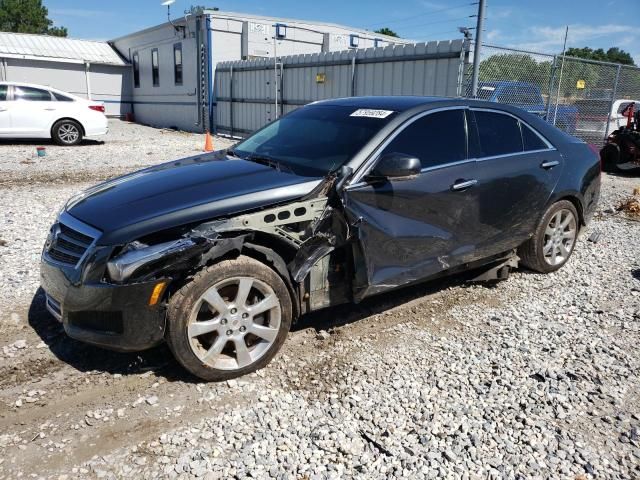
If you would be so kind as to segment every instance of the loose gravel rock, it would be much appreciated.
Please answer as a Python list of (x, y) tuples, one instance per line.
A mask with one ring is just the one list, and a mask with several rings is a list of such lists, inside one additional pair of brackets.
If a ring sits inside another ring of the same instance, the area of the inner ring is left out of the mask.
[[(518, 478), (623, 479), (640, 477), (640, 394), (638, 345), (640, 341), (640, 224), (614, 209), (640, 183), (638, 179), (603, 176), (603, 198), (597, 217), (583, 233), (574, 256), (561, 271), (546, 276), (520, 270), (494, 287), (466, 284), (456, 277), (383, 295), (358, 305), (333, 308), (304, 318), (271, 365), (256, 374), (219, 384), (197, 383), (175, 364), (164, 347), (137, 354), (114, 354), (71, 341), (44, 311), (38, 288), (38, 256), (47, 228), (63, 200), (86, 183), (53, 185), (21, 183), (0, 187), (0, 199), (7, 207), (0, 216), (0, 235), (8, 244), (0, 249), (0, 272), (3, 289), (0, 308), (0, 479), (34, 475), (39, 478), (221, 478), (331, 479), (336, 478)], [(596, 243), (585, 240), (595, 232), (601, 233)]]

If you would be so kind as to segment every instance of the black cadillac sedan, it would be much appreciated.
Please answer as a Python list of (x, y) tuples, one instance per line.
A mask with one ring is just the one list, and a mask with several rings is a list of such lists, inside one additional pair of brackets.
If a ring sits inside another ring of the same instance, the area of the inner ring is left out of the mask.
[(70, 199), (52, 227), (42, 254), (41, 277), (49, 311), (63, 324), (68, 336), (103, 347), (126, 351), (144, 350), (166, 340), (178, 361), (192, 373), (206, 380), (220, 380), (242, 375), (265, 366), (281, 347), (293, 322), (307, 312), (346, 302), (358, 302), (369, 296), (463, 270), (483, 271), (486, 279), (500, 278), (518, 264), (541, 273), (553, 272), (569, 261), (581, 230), (594, 212), (600, 189), (600, 162), (586, 145), (518, 108), (480, 101), (417, 97), (361, 97), (315, 102), (268, 125), (231, 149), (169, 162), (100, 184)]

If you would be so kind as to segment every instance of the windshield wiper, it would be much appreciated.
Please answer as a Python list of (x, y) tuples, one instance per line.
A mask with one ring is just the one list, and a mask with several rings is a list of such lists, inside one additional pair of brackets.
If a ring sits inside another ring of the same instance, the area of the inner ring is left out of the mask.
[(237, 158), (242, 158), (241, 156), (232, 149), (227, 149), (226, 153), (229, 157), (230, 156)]
[(275, 169), (278, 171), (284, 171), (293, 172), (291, 168), (287, 165), (272, 157), (266, 155), (256, 154), (245, 156), (244, 160), (246, 160), (265, 165)]

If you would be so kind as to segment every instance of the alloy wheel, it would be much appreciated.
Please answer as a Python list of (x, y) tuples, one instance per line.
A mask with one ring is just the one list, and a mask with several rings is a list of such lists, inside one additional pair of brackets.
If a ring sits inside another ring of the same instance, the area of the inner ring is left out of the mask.
[(78, 138), (80, 134), (77, 126), (73, 124), (69, 123), (65, 123), (60, 125), (58, 129), (58, 135), (61, 141), (65, 143), (70, 144), (74, 143)]
[(236, 370), (249, 366), (265, 355), (278, 336), (281, 320), (281, 311), (280, 302), (274, 290), (267, 284), (257, 279), (249, 277), (234, 277), (217, 283), (203, 293), (194, 306), (187, 327), (187, 332), (191, 349), (201, 362), (213, 368), (223, 370)]
[(558, 265), (566, 261), (574, 248), (577, 235), (577, 222), (573, 212), (567, 209), (561, 209), (554, 214), (549, 221), (545, 230), (543, 252), (545, 260), (548, 264), (553, 266)]

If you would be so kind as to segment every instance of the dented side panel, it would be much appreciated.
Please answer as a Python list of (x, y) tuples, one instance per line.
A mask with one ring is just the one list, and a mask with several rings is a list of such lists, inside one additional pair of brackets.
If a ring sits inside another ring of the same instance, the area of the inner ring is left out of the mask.
[(483, 227), (480, 223), (478, 198), (474, 190), (454, 191), (450, 188), (458, 179), (473, 178), (475, 162), (424, 172), (415, 178), (406, 180), (391, 180), (379, 183), (354, 185), (344, 192), (344, 205), (350, 221), (356, 226), (358, 243), (355, 256), (356, 279), (360, 278), (358, 268), (366, 269), (366, 281), (360, 280), (356, 282), (354, 296), (357, 301), (367, 296), (420, 280), (477, 258), (476, 235)]

